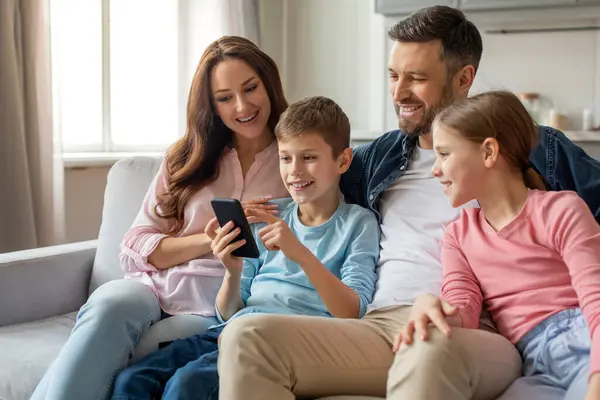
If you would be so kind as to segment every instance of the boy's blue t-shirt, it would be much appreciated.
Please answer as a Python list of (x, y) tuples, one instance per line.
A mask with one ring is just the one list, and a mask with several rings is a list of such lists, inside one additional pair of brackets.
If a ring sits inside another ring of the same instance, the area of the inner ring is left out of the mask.
[[(278, 217), (284, 220), (301, 243), (305, 245), (321, 262), (328, 269), (344, 283), (358, 294), (360, 299), (360, 316), (363, 316), (374, 294), (376, 278), (375, 268), (379, 255), (380, 232), (378, 223), (373, 213), (359, 206), (348, 204), (342, 201), (330, 219), (320, 226), (310, 227), (303, 225), (298, 218), (298, 205), (290, 198), (276, 201), (279, 207)], [(331, 317), (320, 297), (310, 281), (300, 266), (286, 258), (282, 251), (267, 251), (257, 233), (266, 224), (262, 223), (252, 225), (260, 256), (257, 260), (245, 258), (241, 280), (241, 296), (244, 307), (229, 320), (251, 313), (271, 313)], [(220, 321), (225, 322), (218, 316)]]

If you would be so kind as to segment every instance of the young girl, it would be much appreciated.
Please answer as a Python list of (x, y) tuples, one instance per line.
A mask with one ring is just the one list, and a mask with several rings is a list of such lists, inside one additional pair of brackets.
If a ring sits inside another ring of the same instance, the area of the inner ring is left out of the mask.
[(430, 294), (421, 295), (415, 303), (409, 322), (398, 340), (411, 344), (414, 334), (427, 341), (427, 326), (430, 322), (447, 335), (451, 334), (450, 326), (477, 329), (483, 304), (488, 309), (500, 333), (516, 345), (524, 360), (524, 374), (500, 398), (504, 399), (600, 399), (600, 293), (600, 228), (585, 203), (573, 192), (546, 192), (542, 181), (529, 164), (528, 157), (536, 136), (537, 128), (518, 98), (507, 92), (488, 92), (468, 99), (443, 110), (436, 118), (433, 125), (434, 146), (437, 156), (433, 172), (439, 179), (454, 208), (475, 198), (482, 207), (463, 210), (458, 220), (447, 227), (442, 250), (444, 277), (441, 300)]
[[(280, 178), (278, 170), (278, 151), (273, 132), (281, 114), (287, 107), (277, 67), (272, 59), (251, 42), (241, 37), (222, 37), (208, 46), (201, 58), (191, 86), (187, 108), (187, 127), (185, 136), (170, 148), (160, 169), (149, 189), (137, 218), (123, 239), (121, 261), (126, 279), (107, 283), (94, 292), (80, 311), (71, 336), (33, 395), (34, 400), (104, 399), (111, 393), (114, 377), (127, 363), (140, 339), (153, 324), (154, 335), (150, 335), (155, 349), (160, 341), (167, 341), (203, 332), (215, 322), (215, 298), (225, 271), (220, 262), (213, 257), (210, 238), (204, 232), (206, 224), (213, 216), (210, 200), (214, 197), (234, 197), (258, 208), (270, 206), (251, 200), (266, 196), (287, 197), (288, 193)], [(145, 345), (139, 352), (152, 350), (152, 343)], [(162, 334), (156, 333), (162, 324)]]

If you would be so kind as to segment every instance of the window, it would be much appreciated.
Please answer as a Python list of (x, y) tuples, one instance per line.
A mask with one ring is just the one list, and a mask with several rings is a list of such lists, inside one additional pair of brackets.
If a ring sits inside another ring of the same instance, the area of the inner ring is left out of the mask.
[(63, 152), (136, 152), (163, 151), (185, 132), (185, 110), (189, 87), (198, 61), (205, 47), (220, 35), (220, 28), (215, 21), (218, 0), (51, 0), (51, 41), (55, 121), (62, 139)]

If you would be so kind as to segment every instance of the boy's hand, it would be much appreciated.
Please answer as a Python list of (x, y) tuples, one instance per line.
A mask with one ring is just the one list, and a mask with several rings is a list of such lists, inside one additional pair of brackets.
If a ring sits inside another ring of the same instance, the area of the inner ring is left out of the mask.
[(301, 262), (306, 255), (308, 250), (297, 238), (291, 230), (285, 221), (270, 214), (261, 211), (253, 210), (248, 210), (248, 214), (257, 222), (264, 222), (269, 225), (260, 229), (258, 233), (267, 250), (280, 250), (292, 261), (301, 264)]
[(205, 232), (212, 240), (211, 246), (213, 253), (222, 263), (230, 274), (240, 275), (243, 267), (243, 262), (242, 258), (236, 257), (230, 253), (244, 245), (246, 241), (243, 239), (233, 243), (232, 242), (240, 232), (240, 228), (238, 227), (234, 229), (234, 225), (231, 221), (229, 222), (221, 228), (219, 228), (219, 224), (216, 218), (212, 218), (205, 228)]
[(392, 351), (397, 352), (402, 343), (411, 344), (415, 333), (425, 342), (428, 337), (428, 325), (432, 323), (449, 338), (451, 331), (449, 323), (448, 325), (447, 317), (455, 315), (458, 311), (457, 307), (451, 305), (445, 301), (431, 294), (423, 294), (418, 297), (412, 307), (410, 315), (404, 331), (400, 333)]
[(278, 213), (276, 204), (271, 204), (267, 202), (273, 197), (269, 196), (265, 196), (257, 199), (243, 201), (242, 204), (244, 210), (249, 223), (251, 224), (257, 222), (256, 218), (248, 214), (249, 210), (263, 211), (270, 214), (275, 215)]
[(218, 231), (220, 228), (218, 221), (216, 217), (213, 217), (207, 224), (205, 227), (205, 232), (207, 235), (211, 240), (211, 241), (214, 240), (217, 235)]

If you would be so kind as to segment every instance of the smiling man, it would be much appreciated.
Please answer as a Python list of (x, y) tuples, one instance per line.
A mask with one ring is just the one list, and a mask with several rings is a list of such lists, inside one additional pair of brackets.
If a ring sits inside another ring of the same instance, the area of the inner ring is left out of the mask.
[[(378, 215), (381, 231), (380, 254), (376, 292), (367, 314), (360, 320), (278, 316), (253, 316), (236, 320), (223, 332), (219, 365), (221, 384), (220, 398), (229, 400), (250, 399), (294, 400), (296, 396), (312, 398), (337, 394), (373, 395), (395, 399), (494, 399), (521, 373), (521, 360), (514, 346), (502, 336), (486, 330), (455, 329), (450, 339), (432, 332), (426, 346), (422, 342), (394, 353), (392, 349), (394, 340), (404, 325), (416, 296), (426, 292), (439, 295), (443, 273), (440, 260), (440, 244), (445, 226), (457, 217), (459, 210), (451, 208), (439, 183), (431, 172), (435, 159), (430, 127), (437, 110), (467, 96), (478, 68), (482, 52), (482, 40), (477, 28), (458, 10), (437, 5), (414, 13), (391, 28), (389, 35), (394, 42), (388, 64), (391, 93), (398, 118), (399, 130), (388, 132), (369, 144), (356, 149), (350, 170), (342, 177), (341, 188), (347, 201), (367, 207)], [(588, 156), (561, 133), (551, 128), (541, 127), (539, 141), (531, 155), (532, 166), (542, 174), (551, 190), (576, 190), (600, 221), (600, 164)]]

